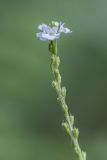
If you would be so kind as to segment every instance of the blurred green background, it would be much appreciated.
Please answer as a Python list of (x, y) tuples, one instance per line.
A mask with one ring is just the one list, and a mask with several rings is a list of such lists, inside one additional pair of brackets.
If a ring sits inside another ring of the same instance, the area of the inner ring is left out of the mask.
[(35, 36), (35, 32), (38, 32), (37, 28), (38, 24), (51, 22), (52, 20), (65, 22), (67, 27), (72, 28), (73, 32), (72, 34), (62, 36), (59, 42), (59, 53), (62, 62), (60, 68), (62, 75), (63, 83), (67, 88), (68, 92), (67, 101), (70, 107), (70, 111), (75, 115), (76, 123), (80, 130), (80, 141), (82, 148), (87, 151), (88, 156), (88, 160), (107, 160), (107, 0), (58, 0), (44, 0), (46, 1), (38, 0), (1, 0), (0, 3), (0, 159), (3, 160), (54, 160), (74, 160), (76, 159), (72, 151), (68, 138), (62, 128), (61, 123), (63, 119), (63, 114), (56, 101), (56, 96), (51, 85), (52, 77), (50, 69), (50, 55), (49, 55), (47, 42), (40, 42)]

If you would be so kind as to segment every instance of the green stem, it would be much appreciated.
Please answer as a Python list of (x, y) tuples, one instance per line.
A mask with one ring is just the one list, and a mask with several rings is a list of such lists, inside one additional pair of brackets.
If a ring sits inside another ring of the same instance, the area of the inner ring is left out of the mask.
[(60, 59), (58, 55), (57, 57), (57, 42), (56, 40), (54, 41), (50, 41), (49, 44), (49, 50), (51, 54), (51, 68), (54, 78), (54, 82), (53, 80), (52, 84), (56, 92), (58, 97), (57, 99), (64, 113), (65, 120), (66, 121), (62, 123), (62, 124), (68, 134), (69, 134), (71, 141), (74, 151), (78, 158), (78, 160), (86, 160), (86, 153), (82, 151), (79, 145), (78, 139), (79, 135), (79, 133), (78, 129), (74, 127), (74, 115), (73, 117), (70, 113), (69, 115), (68, 107), (66, 101), (66, 88), (64, 87), (62, 87), (61, 82), (61, 77), (59, 69)]

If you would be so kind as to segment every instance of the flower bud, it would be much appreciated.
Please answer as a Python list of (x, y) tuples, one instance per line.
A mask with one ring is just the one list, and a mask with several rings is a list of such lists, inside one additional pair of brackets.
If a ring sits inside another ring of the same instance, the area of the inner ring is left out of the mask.
[(70, 113), (70, 120), (72, 127), (74, 123), (74, 115), (73, 117)]
[(60, 59), (58, 55), (56, 59), (57, 64), (58, 68), (60, 64)]
[(70, 135), (70, 131), (69, 126), (67, 122), (62, 122), (62, 125), (67, 133)]
[(66, 97), (66, 88), (64, 87), (62, 87), (62, 96), (65, 97)]
[(68, 111), (68, 107), (67, 104), (64, 104), (62, 107), (64, 111), (65, 115)]
[(49, 41), (49, 46), (48, 44), (49, 51), (53, 54), (55, 54), (56, 50), (55, 52), (55, 48), (54, 41)]
[(83, 160), (86, 160), (86, 152), (83, 152), (82, 150)]
[(55, 69), (54, 72), (55, 77), (57, 81), (61, 81), (61, 77), (58, 69)]
[(52, 85), (55, 89), (57, 92), (58, 88), (58, 84), (55, 80), (54, 82), (53, 80)]
[(74, 137), (77, 139), (78, 139), (79, 133), (79, 132), (78, 128), (74, 128), (73, 133)]

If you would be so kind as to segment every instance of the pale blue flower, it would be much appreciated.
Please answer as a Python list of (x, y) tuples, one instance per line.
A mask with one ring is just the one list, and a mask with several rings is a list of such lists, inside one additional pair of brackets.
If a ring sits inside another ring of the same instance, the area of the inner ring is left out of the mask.
[(52, 41), (58, 39), (63, 31), (63, 33), (69, 33), (73, 32), (69, 29), (64, 27), (64, 24), (60, 22), (52, 22), (52, 24), (50, 25), (42, 24), (38, 26), (38, 29), (41, 31), (38, 33), (36, 33), (36, 35), (40, 40), (44, 41), (48, 40)]

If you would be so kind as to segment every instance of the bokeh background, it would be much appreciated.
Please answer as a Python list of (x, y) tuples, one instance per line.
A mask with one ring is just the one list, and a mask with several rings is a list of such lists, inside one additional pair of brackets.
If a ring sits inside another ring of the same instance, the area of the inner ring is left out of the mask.
[(48, 50), (48, 43), (39, 41), (35, 36), (38, 24), (51, 22), (52, 20), (65, 22), (67, 27), (72, 28), (73, 32), (72, 34), (62, 36), (59, 42), (59, 54), (61, 58), (61, 64), (60, 68), (62, 75), (63, 83), (67, 88), (68, 93), (67, 100), (71, 112), (75, 115), (76, 125), (80, 130), (80, 141), (82, 149), (87, 151), (88, 156), (88, 160), (107, 160), (107, 0), (50, 0), (8, 0), (1, 0), (0, 3), (0, 159), (3, 160), (66, 160), (76, 160), (75, 156), (70, 145), (69, 138), (62, 129), (61, 124), (63, 118), (63, 114), (56, 101), (56, 96), (51, 85), (52, 77), (50, 69), (50, 56)]

